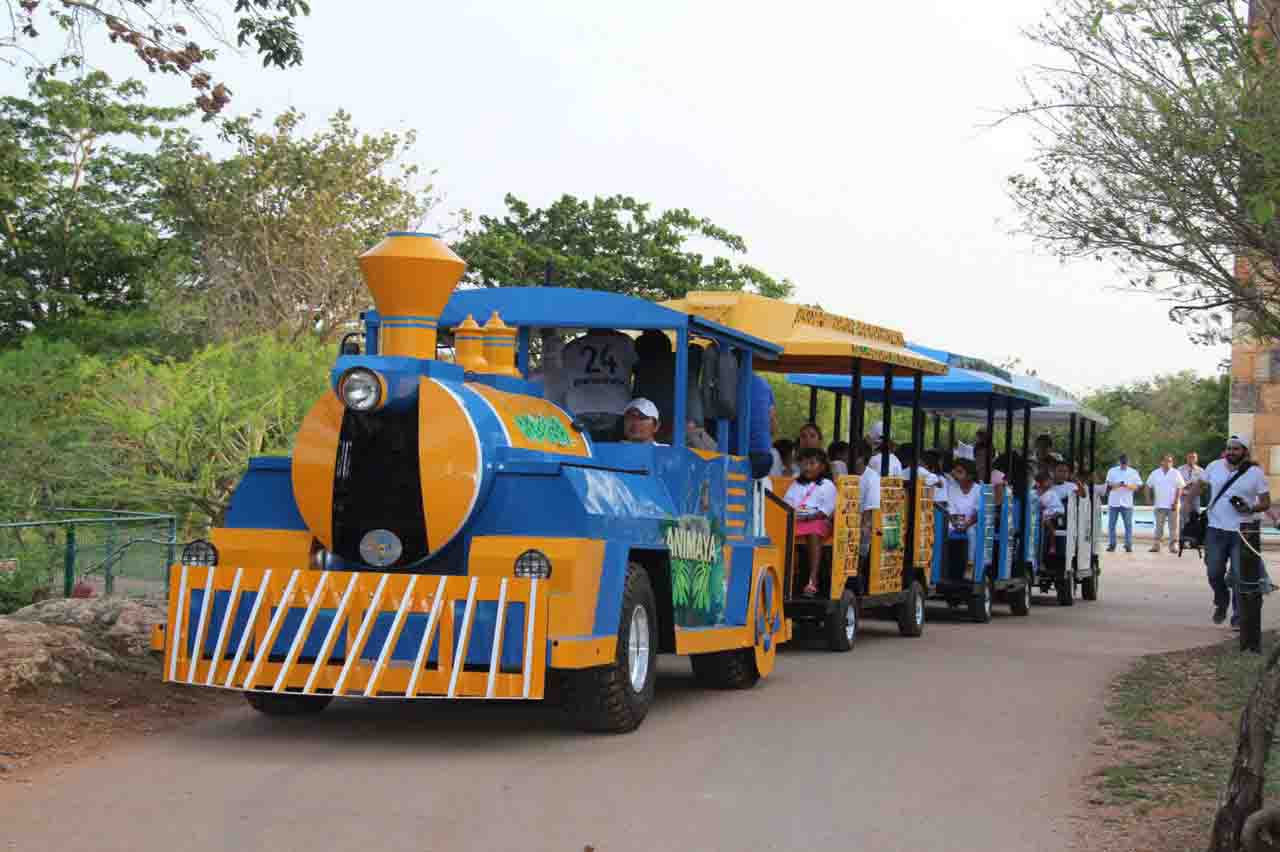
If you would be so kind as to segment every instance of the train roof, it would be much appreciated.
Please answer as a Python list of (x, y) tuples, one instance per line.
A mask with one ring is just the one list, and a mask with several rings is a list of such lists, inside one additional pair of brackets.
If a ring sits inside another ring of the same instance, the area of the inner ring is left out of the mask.
[(775, 359), (783, 352), (780, 346), (741, 330), (723, 325), (713, 320), (672, 309), (641, 298), (611, 292), (563, 287), (513, 286), (508, 287), (456, 290), (439, 318), (440, 328), (458, 326), (469, 314), (482, 325), (495, 310), (508, 325), (536, 328), (602, 328), (628, 330), (688, 331), (690, 335), (730, 342), (766, 359)]
[(932, 375), (944, 374), (948, 369), (945, 364), (909, 349), (901, 332), (826, 312), (820, 309), (737, 291), (693, 291), (682, 299), (663, 302), (664, 306), (733, 328), (781, 347), (781, 358), (759, 365), (759, 369), (782, 373), (803, 373), (849, 376), (855, 359), (894, 366), (899, 375), (908, 375), (917, 371)]
[[(988, 401), (994, 398), (1004, 407), (1004, 401), (1011, 401), (1016, 409), (1042, 407), (1050, 404), (1050, 399), (1043, 395), (1019, 388), (1013, 383), (992, 375), (987, 375), (962, 367), (949, 367), (945, 374), (925, 376), (922, 382), (922, 403), (923, 407), (967, 419), (975, 419), (979, 409), (984, 420)], [(847, 394), (851, 388), (851, 377), (809, 374), (799, 374), (788, 377), (792, 384), (832, 390)], [(908, 377), (895, 377), (893, 383), (892, 400), (895, 405), (912, 405), (914, 381)], [(874, 403), (884, 399), (885, 378), (881, 376), (863, 376), (862, 383), (863, 398)]]

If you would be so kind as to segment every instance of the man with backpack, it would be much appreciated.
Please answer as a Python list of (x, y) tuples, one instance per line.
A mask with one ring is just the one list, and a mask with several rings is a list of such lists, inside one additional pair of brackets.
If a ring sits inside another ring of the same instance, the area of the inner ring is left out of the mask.
[(1267, 480), (1261, 468), (1250, 460), (1247, 439), (1234, 435), (1228, 439), (1225, 456), (1209, 464), (1204, 473), (1204, 480), (1210, 494), (1205, 541), (1208, 580), (1214, 594), (1213, 623), (1220, 624), (1226, 619), (1228, 604), (1232, 607), (1232, 627), (1239, 624), (1238, 586), (1241, 566), (1241, 525), (1251, 525), (1256, 528), (1258, 515), (1269, 510), (1271, 503)]

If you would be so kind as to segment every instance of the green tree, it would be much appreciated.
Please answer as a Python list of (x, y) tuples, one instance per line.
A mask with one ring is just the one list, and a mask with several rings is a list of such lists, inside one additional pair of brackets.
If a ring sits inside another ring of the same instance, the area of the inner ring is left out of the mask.
[(223, 335), (278, 329), (295, 337), (310, 332), (328, 333), (354, 317), (369, 300), (356, 259), (389, 231), (413, 228), (432, 205), (431, 184), (420, 185), (417, 168), (402, 159), (415, 141), (415, 134), (360, 135), (347, 113), (339, 111), (329, 120), (327, 128), (308, 137), (298, 131), (304, 115), (290, 109), (275, 119), (272, 133), (259, 132), (248, 118), (229, 123), (225, 134), (237, 147), (237, 154), (223, 161), (212, 158), (189, 140), (177, 140), (167, 153), (173, 162), (168, 192), (176, 225), (196, 248), (197, 278), (191, 293), (203, 300), (211, 328)]
[[(1280, 66), (1277, 62), (1277, 15), (1258, 0), (1251, 3), (1252, 24), (1238, 0), (1062, 0), (1027, 36), (1054, 56), (1027, 81), (1028, 102), (1008, 110), (1002, 120), (1024, 119), (1036, 130), (1035, 171), (1010, 178), (1010, 195), (1023, 214), (1022, 230), (1064, 258), (1090, 257), (1113, 260), (1127, 271), (1132, 287), (1166, 301), (1172, 320), (1189, 323), (1196, 338), (1209, 342), (1225, 340), (1230, 319), (1257, 335), (1273, 337), (1280, 333), (1280, 301), (1276, 300), (1280, 260)], [(1253, 260), (1236, 266), (1237, 256)]]
[(220, 14), (230, 10), (238, 47), (251, 45), (266, 66), (284, 68), (301, 64), (303, 53), (294, 20), (311, 12), (307, 0), (223, 0), (211, 4), (196, 0), (174, 0), (162, 4), (146, 0), (4, 0), (10, 24), (8, 36), (0, 36), (0, 58), (15, 64), (24, 59), (40, 79), (68, 68), (82, 70), (87, 69), (87, 35), (102, 35), (110, 43), (127, 47), (150, 72), (187, 76), (196, 92), (195, 105), (209, 117), (216, 115), (230, 102), (231, 92), (224, 83), (215, 80), (207, 66), (217, 57), (217, 48), (199, 45), (192, 37), (193, 30), (203, 31), (205, 40), (226, 43), (219, 24)]
[(1186, 452), (1196, 450), (1204, 461), (1217, 457), (1226, 442), (1230, 380), (1226, 374), (1205, 378), (1189, 370), (1096, 391), (1084, 400), (1084, 404), (1107, 416), (1113, 422), (1109, 428), (1098, 433), (1098, 468), (1106, 470), (1121, 453), (1127, 453), (1132, 464), (1145, 474), (1156, 466), (1164, 453), (1171, 453), (1180, 465)]
[(595, 198), (587, 202), (566, 194), (544, 209), (535, 209), (510, 193), (504, 198), (508, 213), (502, 217), (480, 216), (478, 228), (466, 233), (454, 248), (468, 263), (467, 281), (483, 287), (537, 284), (549, 279), (552, 285), (619, 292), (655, 300), (683, 297), (690, 290), (750, 290), (772, 297), (787, 297), (794, 289), (788, 280), (778, 281), (755, 267), (685, 249), (691, 239), (738, 255), (747, 251), (744, 239), (685, 209), (669, 210), (654, 216), (650, 205), (622, 195)]
[(154, 142), (183, 135), (174, 125), (188, 110), (148, 106), (144, 86), (134, 81), (114, 85), (105, 74), (92, 73), (71, 82), (48, 79), (34, 82), (29, 98), (0, 98), (0, 299), (0, 345), (13, 343), (23, 333), (74, 317), (87, 309), (109, 312), (142, 307), (156, 288), (180, 275), (187, 265), (191, 247), (164, 228), (160, 191), (164, 174), (158, 155), (141, 149)]

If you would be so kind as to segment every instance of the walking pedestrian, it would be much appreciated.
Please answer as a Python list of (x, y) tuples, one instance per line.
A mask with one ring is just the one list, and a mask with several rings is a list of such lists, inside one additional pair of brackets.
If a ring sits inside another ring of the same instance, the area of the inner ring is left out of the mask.
[(1154, 542), (1149, 552), (1160, 552), (1166, 526), (1169, 534), (1169, 552), (1176, 552), (1175, 540), (1178, 536), (1176, 524), (1176, 511), (1186, 484), (1179, 472), (1173, 468), (1173, 455), (1166, 453), (1161, 459), (1159, 467), (1153, 470), (1146, 480), (1146, 486), (1151, 496), (1155, 517)]
[(1199, 510), (1201, 504), (1205, 469), (1198, 464), (1198, 453), (1193, 450), (1185, 454), (1185, 463), (1177, 468), (1184, 481), (1185, 485), (1178, 509), (1178, 531), (1182, 530), (1191, 519), (1195, 517)]
[(1127, 454), (1121, 454), (1118, 459), (1118, 464), (1110, 469), (1106, 478), (1108, 510), (1109, 541), (1107, 552), (1114, 552), (1116, 548), (1116, 524), (1118, 519), (1123, 519), (1125, 530), (1125, 551), (1132, 553), (1132, 517), (1135, 492), (1142, 487), (1142, 480), (1137, 470), (1129, 466)]
[(1210, 492), (1205, 545), (1208, 581), (1214, 593), (1213, 623), (1220, 624), (1226, 619), (1228, 603), (1232, 609), (1232, 626), (1238, 625), (1238, 590), (1241, 550), (1241, 526), (1243, 522), (1256, 522), (1257, 514), (1267, 512), (1271, 505), (1268, 484), (1261, 467), (1251, 462), (1247, 439), (1234, 435), (1228, 439), (1225, 458), (1215, 460), (1205, 469), (1204, 480)]

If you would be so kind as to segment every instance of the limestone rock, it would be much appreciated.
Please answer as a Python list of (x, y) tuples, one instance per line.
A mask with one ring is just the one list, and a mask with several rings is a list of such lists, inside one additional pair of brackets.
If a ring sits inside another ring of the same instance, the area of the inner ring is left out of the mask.
[(0, 618), (0, 694), (21, 689), (72, 684), (102, 667), (110, 667), (117, 663), (116, 657), (88, 642), (84, 631), (75, 628), (7, 618)]
[(158, 604), (122, 598), (72, 599), (44, 600), (17, 611), (9, 617), (19, 621), (38, 622), (43, 624), (76, 628), (86, 632), (90, 641), (104, 642), (112, 649), (127, 656), (140, 657), (148, 653), (152, 627), (165, 621), (165, 612)]

